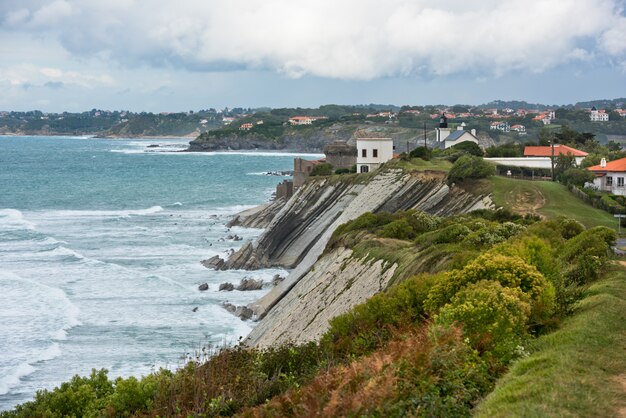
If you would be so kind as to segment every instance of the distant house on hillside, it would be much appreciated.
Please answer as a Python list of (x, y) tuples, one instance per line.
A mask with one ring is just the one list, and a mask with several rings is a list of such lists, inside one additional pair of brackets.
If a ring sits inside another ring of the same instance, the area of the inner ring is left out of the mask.
[(288, 122), (292, 125), (310, 125), (317, 120), (326, 119), (328, 118), (324, 116), (294, 116), (290, 118), (289, 118)]
[(526, 129), (524, 125), (518, 124), (514, 124), (516, 125), (511, 126), (510, 130), (518, 133), (518, 135), (526, 135)]
[(609, 120), (609, 116), (604, 109), (598, 110), (595, 106), (591, 108), (590, 113), (590, 121), (597, 122), (604, 122)]
[(626, 158), (608, 162), (603, 157), (601, 164), (587, 168), (596, 175), (596, 179), (593, 182), (593, 187), (598, 190), (605, 191), (618, 195), (626, 195), (626, 188), (625, 184), (626, 172)]
[(293, 116), (287, 121), (292, 125), (311, 125), (313, 122), (313, 118), (306, 116)]
[(251, 123), (243, 123), (239, 128), (239, 130), (245, 131), (249, 131), (251, 128), (252, 130), (253, 124)]
[(497, 122), (492, 122), (490, 125), (490, 130), (498, 130), (504, 132), (510, 132), (511, 128), (511, 127), (508, 122), (504, 121), (495, 121)]
[(393, 140), (390, 138), (357, 138), (357, 160), (356, 164), (358, 173), (366, 173), (375, 170), (382, 164), (392, 159), (393, 157)]

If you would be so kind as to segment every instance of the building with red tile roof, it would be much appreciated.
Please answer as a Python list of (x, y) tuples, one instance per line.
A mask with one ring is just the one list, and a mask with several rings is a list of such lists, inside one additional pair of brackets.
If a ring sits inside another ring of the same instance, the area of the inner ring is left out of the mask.
[[(524, 157), (552, 157), (552, 146), (526, 146), (524, 150)], [(588, 155), (588, 153), (576, 149), (568, 146), (559, 144), (554, 144), (554, 156), (563, 155), (571, 155), (575, 157), (584, 157)]]
[(619, 195), (626, 195), (626, 188), (625, 184), (626, 172), (626, 158), (624, 158), (608, 162), (603, 157), (601, 164), (589, 167), (587, 169), (596, 174), (596, 178), (593, 182), (593, 187), (597, 189)]

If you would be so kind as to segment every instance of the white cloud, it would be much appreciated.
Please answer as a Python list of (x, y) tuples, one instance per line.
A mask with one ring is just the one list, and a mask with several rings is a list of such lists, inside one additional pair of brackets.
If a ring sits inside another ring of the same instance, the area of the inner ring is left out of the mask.
[(0, 83), (7, 83), (13, 86), (23, 86), (23, 87), (52, 85), (58, 86), (65, 85), (70, 85), (86, 88), (92, 88), (102, 86), (112, 86), (116, 84), (115, 80), (109, 75), (105, 73), (101, 74), (92, 74), (75, 71), (65, 71), (58, 68), (53, 68), (45, 67), (41, 68), (30, 64), (23, 64), (6, 67), (0, 67)]
[(619, 6), (621, 0), (485, 0), (469, 2), (465, 0), (388, 0), (384, 2), (369, 0), (263, 0), (190, 0), (141, 2), (132, 0), (55, 0), (30, 2), (11, 8), (0, 9), (2, 25), (6, 29), (39, 32), (57, 37), (67, 50), (78, 56), (105, 55), (125, 65), (173, 66), (197, 70), (220, 70), (236, 68), (268, 69), (296, 77), (307, 75), (344, 79), (368, 79), (398, 75), (471, 73), (500, 75), (512, 71), (541, 72), (563, 63), (596, 57), (598, 52), (622, 60), (626, 52), (626, 21)]

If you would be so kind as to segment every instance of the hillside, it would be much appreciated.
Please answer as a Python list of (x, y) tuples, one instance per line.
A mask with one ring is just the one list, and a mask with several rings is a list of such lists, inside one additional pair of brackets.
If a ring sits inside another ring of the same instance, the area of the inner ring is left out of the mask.
[[(311, 178), (291, 199), (244, 213), (233, 222), (267, 227), (256, 243), (245, 246), (227, 261), (227, 267), (252, 269), (267, 266), (294, 267), (289, 277), (253, 307), (261, 319), (244, 345), (213, 351), (209, 359), (192, 362), (178, 372), (158, 371), (143, 378), (108, 380), (105, 371), (94, 371), (90, 377), (77, 377), (56, 390), (40, 392), (34, 402), (19, 406), (15, 411), (2, 414), (3, 418), (47, 415), (46, 411), (75, 416), (264, 416), (469, 416), (473, 414), (516, 416), (526, 411), (587, 416), (599, 400), (603, 416), (618, 411), (621, 378), (626, 372), (622, 345), (626, 270), (611, 263), (611, 250), (616, 238), (614, 230), (604, 227), (612, 218), (588, 206), (557, 184), (496, 177), (449, 186), (445, 171), (432, 168), (446, 164), (416, 160), (395, 161), (372, 173)], [(525, 410), (516, 407), (516, 402), (528, 393), (531, 401)], [(566, 394), (568, 382), (585, 381)], [(563, 387), (551, 384), (562, 373)], [(527, 370), (538, 376), (528, 383)]]

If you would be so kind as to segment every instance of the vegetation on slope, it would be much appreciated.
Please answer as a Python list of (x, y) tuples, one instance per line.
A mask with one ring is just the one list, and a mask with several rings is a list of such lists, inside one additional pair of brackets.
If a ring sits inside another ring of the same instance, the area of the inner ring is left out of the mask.
[(498, 383), (495, 389), (478, 408), (476, 417), (542, 416), (547, 417), (582, 416), (615, 416), (617, 410), (626, 408), (624, 384), (626, 376), (626, 273), (623, 266), (615, 266), (607, 273), (607, 277), (593, 284), (585, 293), (585, 298), (576, 306), (576, 314), (565, 320), (562, 327), (553, 333), (541, 336), (528, 347), (532, 354), (514, 364), (509, 372)]
[(520, 180), (494, 176), (488, 180), (488, 188), (492, 193), (492, 199), (496, 205), (518, 212), (540, 215), (549, 218), (564, 216), (577, 220), (587, 227), (598, 226), (605, 226), (614, 229), (618, 224), (613, 216), (602, 210), (594, 208), (575, 196), (564, 186), (556, 182)]
[[(176, 372), (162, 370), (141, 379), (108, 379), (105, 371), (95, 371), (89, 378), (76, 377), (55, 390), (39, 392), (34, 400), (0, 416), (4, 417), (121, 416), (211, 416), (239, 414), (245, 416), (334, 416), (338, 415), (419, 416), (468, 416), (511, 363), (524, 356), (537, 335), (547, 335), (573, 307), (587, 285), (595, 280), (607, 264), (614, 233), (604, 228), (586, 230), (577, 222), (565, 219), (542, 221), (501, 211), (479, 213), (455, 219), (441, 219), (413, 211), (394, 214), (367, 214), (343, 226), (330, 245), (360, 245), (364, 242), (377, 242), (380, 253), (393, 253), (384, 247), (418, 253), (433, 247), (446, 262), (432, 264), (432, 273), (412, 274), (410, 265), (393, 286), (331, 322), (331, 327), (319, 343), (288, 345), (261, 351), (240, 346), (219, 350), (207, 362), (193, 362)], [(459, 249), (472, 256), (457, 257)]]

